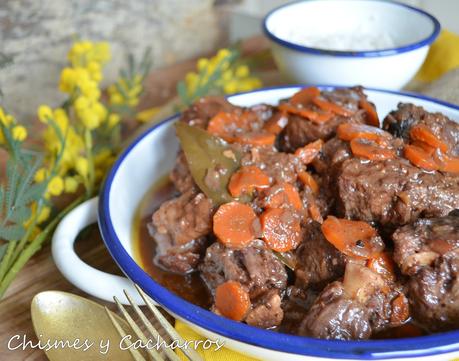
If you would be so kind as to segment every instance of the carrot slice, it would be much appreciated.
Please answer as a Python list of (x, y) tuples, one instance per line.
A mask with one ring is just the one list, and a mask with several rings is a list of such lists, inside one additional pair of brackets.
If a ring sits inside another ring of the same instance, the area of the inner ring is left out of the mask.
[(265, 207), (270, 208), (283, 208), (291, 206), (299, 211), (302, 207), (302, 202), (299, 194), (296, 188), (292, 185), (288, 183), (283, 183), (278, 186), (274, 193), (268, 196), (265, 201)]
[(391, 323), (402, 323), (406, 321), (410, 316), (409, 306), (408, 301), (404, 294), (400, 293), (396, 298), (392, 300), (391, 304), (392, 308), (392, 313), (390, 319)]
[(362, 258), (369, 258), (381, 251), (381, 247), (379, 243), (371, 241), (377, 234), (376, 230), (366, 222), (360, 221), (355, 221), (344, 219), (339, 219), (333, 216), (328, 216), (321, 226), (322, 232), (325, 238), (339, 250), (348, 256)]
[(248, 293), (238, 281), (228, 281), (216, 287), (215, 300), (215, 306), (222, 315), (236, 321), (242, 321), (246, 315), (251, 306), (250, 298)]
[(309, 104), (313, 99), (320, 95), (320, 90), (316, 87), (307, 87), (309, 88), (304, 88), (302, 89), (298, 92), (293, 95), (289, 102), (293, 105), (299, 105), (297, 104), (305, 105)]
[(246, 129), (250, 121), (248, 114), (244, 113), (240, 115), (235, 113), (225, 112), (221, 111), (214, 116), (209, 122), (207, 127), (207, 131), (212, 134), (220, 137), (224, 139), (229, 142), (234, 141), (234, 132), (239, 129)]
[(287, 113), (282, 111), (276, 114), (272, 117), (264, 124), (263, 129), (269, 133), (276, 135), (280, 133), (283, 129), (287, 125), (288, 121)]
[(433, 156), (435, 161), (438, 165), (440, 170), (444, 172), (459, 173), (459, 158), (457, 157), (450, 157), (442, 153), (437, 151), (438, 152), (435, 152)]
[(446, 153), (448, 150), (448, 145), (432, 133), (432, 131), (426, 126), (422, 124), (414, 125), (410, 130), (410, 135), (411, 139), (420, 141), (425, 143), (429, 145), (434, 148), (439, 148), (442, 152)]
[(309, 172), (302, 171), (298, 173), (298, 176), (300, 180), (304, 185), (309, 187), (315, 195), (319, 190), (319, 186), (318, 184)]
[(314, 159), (320, 152), (324, 143), (322, 139), (319, 139), (315, 141), (310, 143), (303, 147), (296, 149), (295, 154), (295, 156), (299, 157), (304, 164), (308, 164), (312, 162)]
[(334, 113), (338, 115), (345, 116), (350, 116), (354, 114), (354, 112), (350, 110), (336, 104), (332, 102), (317, 97), (312, 100), (315, 105), (316, 105), (323, 110), (326, 111)]
[(381, 143), (385, 140), (392, 139), (392, 135), (389, 133), (377, 127), (362, 124), (348, 123), (341, 123), (337, 128), (337, 134), (340, 139), (347, 141), (351, 141), (352, 139), (359, 138), (376, 141)]
[(379, 161), (380, 160), (393, 159), (396, 155), (394, 150), (380, 146), (373, 142), (367, 140), (365, 139), (355, 138), (351, 140), (350, 144), (352, 152), (355, 156), (366, 158), (370, 160), (375, 160)]
[(411, 143), (411, 144), (418, 147), (422, 149), (430, 155), (432, 156), (435, 152), (436, 148), (433, 147), (422, 141), (416, 140)]
[(269, 248), (278, 252), (285, 252), (296, 248), (301, 241), (301, 231), (299, 219), (288, 209), (270, 208), (263, 213), (260, 218), (262, 229), (263, 239)]
[(395, 271), (395, 265), (393, 260), (388, 252), (383, 252), (376, 255), (368, 260), (366, 266), (372, 270), (376, 273), (380, 274), (382, 276), (387, 280), (392, 282), (396, 280)]
[(369, 102), (365, 99), (360, 99), (359, 103), (359, 107), (366, 111), (368, 124), (378, 127), (380, 126), (380, 123), (378, 115), (374, 106)]
[(315, 202), (313, 202), (308, 208), (309, 213), (312, 219), (313, 220), (317, 222), (322, 224), (323, 222), (323, 218), (320, 212), (319, 208)]
[(251, 193), (255, 189), (262, 189), (270, 187), (270, 180), (269, 176), (264, 173), (261, 169), (255, 166), (243, 166), (231, 176), (228, 186), (228, 190), (233, 197), (238, 197), (245, 193)]
[(298, 115), (311, 121), (315, 123), (320, 124), (329, 121), (333, 117), (333, 113), (329, 112), (318, 112), (308, 109), (301, 108), (301, 109), (285, 103), (281, 103), (278, 107), (281, 111), (285, 111), (292, 114)]
[(435, 170), (439, 170), (439, 165), (435, 162), (431, 155), (427, 152), (421, 148), (414, 145), (405, 145), (404, 150), (404, 154), (406, 159), (416, 166), (429, 171)]
[(266, 133), (262, 132), (264, 133), (247, 133), (239, 137), (234, 138), (234, 142), (240, 143), (243, 144), (247, 144), (255, 146), (272, 145), (274, 144), (276, 137), (274, 134), (266, 132)]
[(213, 229), (215, 234), (221, 243), (228, 247), (238, 249), (244, 248), (246, 246), (255, 238), (255, 233), (253, 227), (257, 217), (252, 208), (248, 205), (236, 202), (232, 202), (221, 205), (213, 217)]

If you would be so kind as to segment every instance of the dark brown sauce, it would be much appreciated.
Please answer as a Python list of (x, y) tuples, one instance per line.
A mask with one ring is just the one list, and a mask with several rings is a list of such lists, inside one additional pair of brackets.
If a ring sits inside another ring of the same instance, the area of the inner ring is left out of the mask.
[(135, 216), (133, 230), (133, 241), (134, 257), (143, 269), (157, 282), (175, 294), (196, 305), (206, 308), (210, 308), (210, 298), (206, 287), (198, 273), (183, 275), (175, 274), (167, 271), (155, 264), (154, 259), (156, 251), (156, 242), (149, 232), (148, 225), (151, 221), (151, 217), (154, 211), (165, 201), (172, 198), (176, 192), (168, 177), (166, 175), (156, 182), (145, 196), (138, 208)]

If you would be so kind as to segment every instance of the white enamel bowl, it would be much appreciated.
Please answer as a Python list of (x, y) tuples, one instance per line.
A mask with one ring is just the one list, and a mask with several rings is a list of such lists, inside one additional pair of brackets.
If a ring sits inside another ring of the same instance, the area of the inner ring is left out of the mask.
[[(402, 4), (383, 0), (306, 0), (285, 5), (275, 9), (266, 16), (263, 23), (264, 32), (270, 41), (274, 58), (279, 68), (290, 81), (301, 83), (332, 84), (343, 85), (360, 84), (364, 86), (398, 90), (408, 83), (420, 68), (425, 59), (431, 43), (436, 39), (440, 30), (440, 24), (433, 16), (419, 9)], [(355, 24), (361, 24), (364, 20), (361, 31), (388, 34), (394, 41), (395, 47), (386, 49), (353, 51), (336, 51), (304, 46), (290, 40), (293, 29), (298, 29), (304, 34), (333, 34), (349, 34), (355, 31)]]
[[(123, 288), (135, 295), (131, 281), (135, 282), (159, 304), (178, 318), (186, 322), (200, 333), (212, 339), (219, 338), (229, 347), (242, 353), (266, 360), (278, 361), (329, 360), (343, 359), (350, 360), (405, 360), (415, 358), (419, 360), (451, 360), (459, 355), (459, 331), (403, 340), (380, 340), (355, 342), (331, 341), (288, 335), (260, 329), (226, 319), (187, 302), (173, 294), (150, 278), (141, 268), (133, 257), (132, 232), (134, 218), (138, 205), (156, 180), (170, 171), (173, 166), (178, 148), (178, 142), (174, 133), (173, 123), (178, 119), (176, 115), (157, 124), (138, 138), (121, 154), (108, 175), (99, 200), (94, 199), (78, 207), (65, 218), (57, 229), (53, 241), (53, 256), (60, 271), (76, 286), (94, 296), (111, 301), (114, 294), (124, 301)], [(111, 275), (97, 270), (83, 263), (74, 252), (73, 244), (79, 231), (97, 219), (105, 244), (113, 257), (128, 278)], [(368, 98), (375, 103), (381, 118), (396, 107), (398, 102), (411, 102), (422, 106), (431, 111), (440, 111), (459, 122), (459, 107), (423, 97), (400, 93), (377, 90), (367, 90)], [(297, 86), (264, 89), (229, 97), (231, 103), (246, 106), (262, 103), (276, 104), (279, 100), (290, 96), (301, 88)]]

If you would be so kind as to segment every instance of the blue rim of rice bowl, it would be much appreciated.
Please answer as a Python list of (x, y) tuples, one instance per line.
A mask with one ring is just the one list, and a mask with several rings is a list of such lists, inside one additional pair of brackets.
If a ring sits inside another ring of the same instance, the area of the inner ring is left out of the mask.
[(424, 10), (404, 4), (392, 1), (382, 0), (377, 0), (373, 2), (376, 2), (390, 3), (392, 5), (406, 8), (423, 15), (431, 20), (434, 26), (433, 32), (427, 37), (417, 42), (398, 47), (378, 50), (358, 51), (343, 51), (323, 49), (305, 46), (282, 39), (278, 37), (269, 30), (267, 26), (267, 22), (271, 15), (283, 8), (295, 5), (304, 2), (320, 1), (318, 0), (303, 0), (293, 2), (277, 7), (269, 12), (265, 17), (263, 21), (263, 31), (268, 38), (274, 42), (291, 49), (302, 52), (319, 55), (326, 55), (344, 57), (372, 57), (389, 56), (411, 51), (431, 44), (439, 35), (441, 28), (439, 21), (433, 16)]

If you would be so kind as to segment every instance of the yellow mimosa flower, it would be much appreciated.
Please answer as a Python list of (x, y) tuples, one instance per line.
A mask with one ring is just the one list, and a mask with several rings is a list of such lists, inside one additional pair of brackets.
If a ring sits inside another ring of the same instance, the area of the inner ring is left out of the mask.
[(25, 127), (21, 125), (17, 125), (13, 127), (12, 132), (13, 139), (17, 140), (18, 141), (23, 141), (26, 139), (27, 135), (27, 131)]
[(77, 75), (74, 69), (70, 68), (67, 67), (62, 70), (59, 84), (59, 88), (62, 92), (66, 93), (70, 93), (74, 90), (77, 78)]
[(153, 108), (146, 109), (137, 113), (136, 115), (136, 119), (141, 122), (147, 122), (153, 118), (161, 109), (161, 107), (151, 107)]
[(58, 196), (63, 192), (64, 188), (64, 182), (61, 176), (54, 176), (50, 181), (48, 184), (48, 188), (47, 190), (50, 195), (54, 196)]
[(47, 220), (49, 217), (51, 213), (51, 208), (47, 206), (43, 206), (40, 212), (40, 213), (37, 218), (37, 223), (40, 224)]
[(49, 106), (45, 105), (41, 105), (38, 109), (38, 117), (40, 121), (44, 123), (48, 123), (49, 120), (53, 118), (53, 114), (52, 110)]
[(48, 170), (45, 168), (41, 168), (37, 170), (34, 177), (35, 182), (36, 182), (40, 183), (44, 181), (48, 175)]
[(89, 170), (89, 163), (87, 158), (82, 157), (78, 157), (76, 160), (75, 165), (75, 169), (82, 177), (86, 178), (88, 174)]
[(241, 65), (237, 67), (235, 73), (236, 77), (241, 78), (248, 77), (250, 73), (249, 67), (246, 65)]
[(118, 124), (119, 124), (120, 120), (120, 116), (117, 114), (113, 113), (109, 115), (108, 120), (108, 124), (109, 128), (112, 128)]
[(64, 181), (64, 188), (66, 193), (74, 193), (77, 191), (79, 184), (78, 179), (77, 181), (76, 177), (66, 177)]

